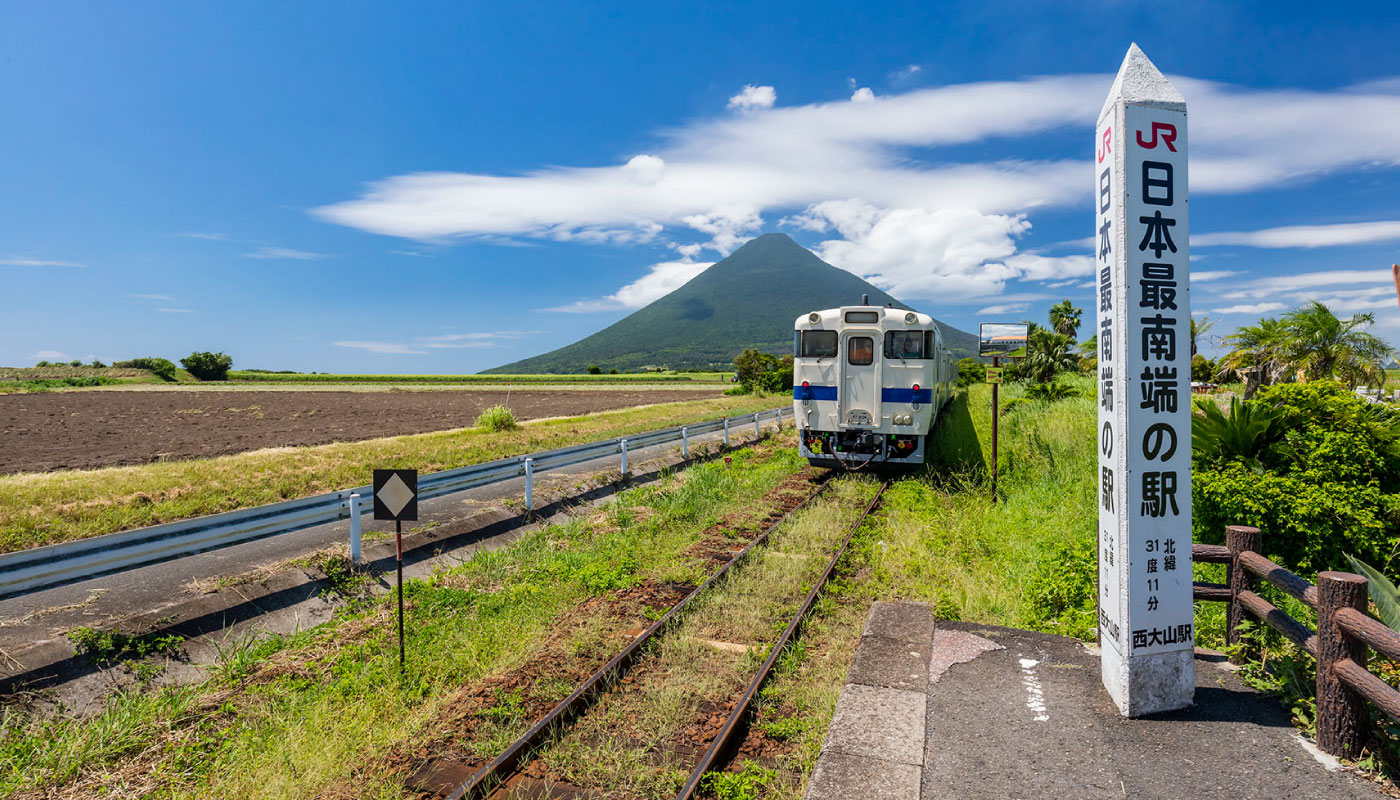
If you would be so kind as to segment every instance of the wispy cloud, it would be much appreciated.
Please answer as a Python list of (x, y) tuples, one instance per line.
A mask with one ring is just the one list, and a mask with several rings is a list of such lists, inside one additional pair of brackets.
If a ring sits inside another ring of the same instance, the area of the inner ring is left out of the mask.
[(228, 239), (227, 235), (221, 233), (201, 232), (180, 232), (173, 235), (179, 237), (215, 241), (222, 241)]
[(167, 307), (159, 307), (155, 310), (161, 313), (168, 313), (183, 314), (196, 313), (195, 310), (191, 309)]
[(1194, 283), (1214, 281), (1232, 277), (1241, 273), (1237, 271), (1227, 270), (1203, 270), (1190, 272), (1190, 280)]
[(359, 349), (378, 354), (426, 354), (426, 350), (415, 348), (409, 345), (397, 343), (370, 341), (334, 341), (333, 345), (339, 347)]
[(72, 357), (62, 352), (54, 350), (39, 350), (31, 356), (31, 359), (37, 361), (42, 360), (67, 362), (72, 360)]
[(902, 68), (890, 72), (887, 77), (892, 81), (903, 81), (912, 78), (922, 72), (923, 66), (916, 64), (910, 64)]
[[(780, 107), (774, 87), (749, 86), (731, 99), (732, 110), (659, 132), (657, 146), (615, 165), (542, 168), (519, 176), (436, 172), (391, 176), (374, 184), (361, 196), (313, 212), (330, 221), (377, 233), (422, 240), (499, 237), (599, 243), (667, 242), (691, 237), (722, 256), (776, 218), (836, 234), (818, 246), (824, 258), (901, 296), (957, 301), (1005, 292), (1007, 280), (1026, 279), (1039, 267), (1061, 280), (1083, 270), (1083, 261), (1013, 261), (1034, 212), (1086, 202), (1089, 188), (1081, 158), (1025, 160), (1023, 140), (1062, 129), (1091, 127), (1101, 98), (1113, 79), (1107, 75), (1065, 75), (925, 88), (870, 99), (865, 93), (832, 102)], [(1400, 165), (1400, 81), (1373, 83), (1331, 90), (1262, 90), (1179, 77), (1172, 79), (1190, 100), (1192, 112), (1192, 190), (1196, 195), (1271, 190), (1353, 170)], [(1325, 242), (1381, 235), (1378, 228), (1337, 230), (1318, 225), (1312, 230), (1208, 233), (1205, 242)], [(963, 162), (969, 143), (982, 143), (992, 157)], [(1268, 120), (1241, 131), (1239, 118)], [(619, 306), (605, 298), (586, 303)]]
[(589, 313), (639, 309), (679, 288), (710, 267), (714, 262), (696, 262), (687, 259), (662, 262), (651, 265), (647, 274), (621, 288), (616, 292), (603, 298), (582, 300), (563, 306), (544, 310), (565, 313)]
[(260, 246), (251, 251), (244, 253), (243, 257), (259, 259), (318, 260), (328, 258), (326, 254), (288, 248), (267, 246)]
[(149, 294), (137, 293), (128, 295), (131, 298), (154, 301), (162, 301), (169, 302), (174, 300), (174, 297), (166, 294)]
[(1009, 304), (992, 305), (978, 310), (977, 313), (981, 315), (991, 315), (1018, 314), (1026, 311), (1029, 307), (1029, 303), (1013, 303)]
[(1219, 308), (1211, 309), (1209, 313), (1225, 315), (1230, 314), (1261, 314), (1281, 310), (1287, 307), (1284, 303), (1266, 302), (1255, 304), (1242, 304)]
[(1400, 240), (1400, 221), (1374, 221), (1320, 225), (1302, 225), (1278, 227), (1253, 231), (1243, 231), (1196, 234), (1191, 235), (1191, 246), (1239, 245), (1260, 248), (1310, 248), (1365, 244), (1388, 241)]
[(11, 256), (0, 259), (0, 265), (27, 267), (55, 267), (82, 268), (87, 266), (87, 264), (69, 261), (41, 259), (23, 256)]

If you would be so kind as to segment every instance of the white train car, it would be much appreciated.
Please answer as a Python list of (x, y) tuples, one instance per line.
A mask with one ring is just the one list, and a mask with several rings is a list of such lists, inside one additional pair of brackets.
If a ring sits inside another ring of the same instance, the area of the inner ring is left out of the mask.
[(957, 375), (956, 363), (942, 340), (941, 332), (930, 316), (902, 309), (868, 305), (868, 297), (862, 297), (862, 305), (815, 311), (796, 319), (794, 343), (794, 408), (801, 454), (817, 466), (857, 468), (879, 465), (915, 465), (924, 463), (927, 435), (954, 391)]

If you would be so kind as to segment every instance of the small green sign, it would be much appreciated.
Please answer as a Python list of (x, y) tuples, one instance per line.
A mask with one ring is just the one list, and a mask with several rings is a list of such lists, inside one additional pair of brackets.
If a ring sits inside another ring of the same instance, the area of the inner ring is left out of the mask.
[(990, 367), (986, 369), (985, 383), (990, 384), (998, 384), (1002, 383), (1003, 373), (1003, 368), (994, 368)]

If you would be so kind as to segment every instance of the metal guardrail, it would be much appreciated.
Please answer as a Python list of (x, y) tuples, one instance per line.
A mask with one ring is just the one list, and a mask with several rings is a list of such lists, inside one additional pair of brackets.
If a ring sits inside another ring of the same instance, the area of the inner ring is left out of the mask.
[[(0, 600), (13, 597), (343, 520), (351, 516), (352, 495), (357, 495), (358, 512), (373, 509), (370, 485), (335, 492), (4, 554), (0, 554)], [(688, 456), (689, 436), (724, 431), (727, 445), (729, 430), (752, 423), (757, 434), (764, 419), (780, 422), (793, 411), (789, 406), (737, 417), (729, 417), (536, 453), (521, 455), (424, 475), (419, 480), (419, 499), (429, 499), (535, 473), (620, 455), (623, 474), (628, 473), (627, 451), (679, 442)]]

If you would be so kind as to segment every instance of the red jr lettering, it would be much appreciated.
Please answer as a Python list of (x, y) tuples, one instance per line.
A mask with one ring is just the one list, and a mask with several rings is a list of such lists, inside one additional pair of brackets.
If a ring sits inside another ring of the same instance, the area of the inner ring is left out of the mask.
[(1141, 130), (1137, 131), (1137, 142), (1139, 146), (1148, 149), (1155, 149), (1158, 143), (1158, 135), (1161, 134), (1161, 140), (1171, 152), (1177, 152), (1174, 146), (1174, 142), (1177, 137), (1176, 127), (1172, 124), (1153, 121), (1151, 128), (1151, 142), (1144, 141)]
[(1102, 139), (1102, 144), (1097, 154), (1097, 162), (1101, 164), (1106, 156), (1111, 152), (1111, 137), (1112, 133), (1111, 128), (1105, 129)]

